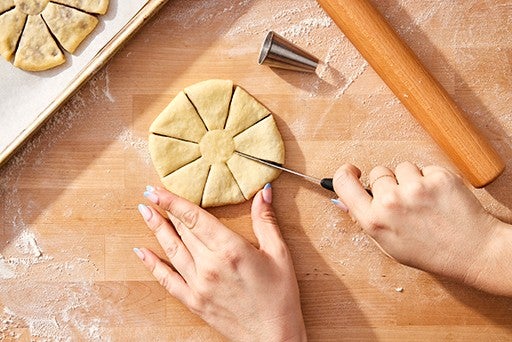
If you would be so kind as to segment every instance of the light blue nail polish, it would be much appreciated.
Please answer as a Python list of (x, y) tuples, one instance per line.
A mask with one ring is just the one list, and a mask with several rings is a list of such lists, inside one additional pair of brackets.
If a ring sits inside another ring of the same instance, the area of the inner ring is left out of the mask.
[(155, 188), (153, 186), (149, 185), (146, 186), (146, 191), (150, 192), (154, 192)]
[(264, 187), (262, 193), (263, 199), (265, 203), (271, 204), (272, 202), (272, 190), (271, 183), (267, 183)]
[(344, 203), (338, 199), (331, 199), (331, 201), (335, 206), (339, 208), (345, 212), (348, 212), (349, 210), (347, 206)]
[(138, 209), (140, 213), (146, 222), (150, 220), (152, 216), (152, 212), (151, 211), (147, 206), (143, 204), (139, 204), (138, 207)]
[(144, 260), (145, 258), (145, 256), (143, 252), (138, 248), (133, 248), (133, 252), (140, 258), (138, 259)]
[(157, 195), (156, 194), (156, 193), (148, 191), (145, 191), (143, 194), (145, 198), (146, 198), (153, 203), (158, 204), (159, 200)]

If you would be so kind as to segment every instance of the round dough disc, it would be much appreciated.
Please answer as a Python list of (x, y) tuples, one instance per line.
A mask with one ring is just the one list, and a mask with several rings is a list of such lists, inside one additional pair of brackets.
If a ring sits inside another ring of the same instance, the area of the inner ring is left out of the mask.
[(281, 164), (284, 164), (284, 144), (271, 112), (240, 87), (234, 86), (232, 81), (215, 79), (201, 82), (186, 88), (176, 96), (154, 121), (150, 127), (149, 150), (156, 170), (166, 188), (176, 194), (204, 207), (211, 207), (239, 203), (249, 199), (267, 183), (278, 177), (280, 171), (238, 155), (236, 151)]

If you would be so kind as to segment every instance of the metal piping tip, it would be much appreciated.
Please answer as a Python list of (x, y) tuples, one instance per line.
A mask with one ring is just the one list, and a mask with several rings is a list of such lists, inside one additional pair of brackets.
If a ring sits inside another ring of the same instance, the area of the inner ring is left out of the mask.
[(315, 72), (319, 62), (319, 59), (293, 44), (271, 30), (267, 35), (263, 43), (260, 53), (258, 62), (260, 65), (264, 64), (272, 67), (304, 72), (316, 73)]

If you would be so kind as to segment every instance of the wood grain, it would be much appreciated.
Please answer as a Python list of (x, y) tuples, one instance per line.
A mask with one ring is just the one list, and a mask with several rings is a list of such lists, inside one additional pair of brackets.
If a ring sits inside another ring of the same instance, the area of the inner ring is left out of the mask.
[[(163, 255), (155, 238), (145, 226), (136, 209), (146, 185), (159, 183), (150, 161), (146, 146), (149, 124), (179, 90), (201, 80), (218, 77), (236, 81), (272, 110), (286, 145), (286, 166), (319, 177), (331, 176), (342, 162), (351, 162), (362, 168), (364, 182), (371, 168), (379, 164), (393, 167), (406, 159), (424, 166), (435, 163), (456, 170), (451, 162), (410, 115), (372, 69), (365, 67), (364, 61), (335, 25), (324, 24), (327, 17), (313, 0), (298, 3), (294, 0), (254, 1), (246, 2), (189, 0), (168, 2), (161, 11), (22, 148), (0, 171), (0, 253), (4, 258), (27, 257), (16, 246), (23, 231), (33, 232), (44, 255), (52, 258), (26, 268), (18, 266), (15, 279), (0, 279), (0, 303), (15, 313), (14, 324), (1, 323), (8, 317), (0, 308), (0, 329), (22, 341), (36, 340), (37, 324), (56, 318), (61, 332), (75, 340), (222, 341), (222, 337), (163, 290), (132, 252), (132, 248), (145, 246)], [(398, 264), (384, 256), (350, 219), (330, 204), (331, 193), (284, 173), (273, 183), (275, 207), (282, 233), (291, 250), (301, 292), (301, 301), (310, 341), (366, 340), (510, 340), (512, 336), (512, 300), (491, 296)], [(510, 34), (511, 5), (509, 1), (453, 1), (385, 0), (373, 3), (427, 67), (505, 159), (509, 167), (493, 184), (474, 193), (490, 212), (512, 223), (511, 122), (510, 118), (512, 38)], [(323, 77), (276, 70), (257, 65), (258, 49), (269, 27), (330, 63)], [(250, 220), (250, 202), (209, 210), (230, 228), (255, 244)]]

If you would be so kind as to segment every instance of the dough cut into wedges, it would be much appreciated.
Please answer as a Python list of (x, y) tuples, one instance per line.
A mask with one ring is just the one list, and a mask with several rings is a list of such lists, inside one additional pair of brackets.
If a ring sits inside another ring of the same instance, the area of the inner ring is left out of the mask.
[[(212, 165), (206, 183), (201, 204), (205, 207), (216, 206), (239, 203), (245, 201), (245, 198), (240, 189), (227, 165), (223, 163), (217, 163)], [(220, 192), (219, 189), (223, 189)]]
[(149, 138), (149, 143), (151, 150), (151, 154), (154, 165), (160, 177), (164, 177), (185, 165), (201, 157), (199, 146), (194, 143), (171, 138), (164, 137), (152, 134)]
[(205, 162), (203, 158), (200, 158), (178, 169), (162, 179), (163, 185), (170, 191), (177, 195), (187, 199), (195, 204), (200, 205), (206, 180), (208, 176), (210, 165)]
[(279, 163), (284, 163), (284, 144), (271, 113), (248, 93), (239, 87), (233, 91), (233, 81), (217, 80), (209, 80), (190, 86), (176, 96), (150, 126), (149, 149), (156, 169), (165, 187), (171, 191), (197, 204), (208, 207), (239, 203), (250, 198), (268, 182), (272, 181), (279, 175), (280, 171), (236, 154), (236, 150)]
[(207, 132), (204, 124), (191, 103), (183, 91), (175, 97), (154, 121), (150, 127), (151, 132), (167, 136), (193, 141), (198, 143)]
[(281, 172), (280, 170), (273, 168), (267, 166), (239, 155), (235, 154), (226, 162), (242, 192), (244, 197), (248, 199), (252, 198), (262, 187), (262, 185), (270, 182), (279, 176)]
[(235, 135), (246, 129), (266, 116), (270, 115), (270, 111), (261, 104), (242, 88), (237, 87), (234, 92), (230, 107), (228, 118), (226, 124), (226, 129), (231, 131)]
[(215, 79), (201, 82), (186, 88), (184, 91), (194, 105), (205, 124), (208, 130), (224, 129), (225, 124), (231, 100), (233, 88), (233, 82), (228, 80), (219, 80)]
[(46, 25), (40, 15), (35, 16), (29, 15), (14, 59), (14, 66), (18, 67), (25, 70), (32, 71), (45, 70), (61, 64), (65, 62), (64, 55), (56, 43), (48, 30)]
[(41, 14), (50, 29), (59, 42), (68, 52), (73, 53), (81, 42), (85, 39), (96, 26), (98, 23), (98, 18), (70, 7), (52, 3), (50, 2)]
[(108, 8), (109, 0), (51, 0), (54, 2), (59, 3), (73, 7), (82, 10), (86, 12), (100, 14), (105, 14)]
[(14, 8), (0, 16), (0, 53), (6, 60), (10, 61), (12, 57), (26, 20), (27, 15), (18, 10), (19, 9)]
[[(280, 164), (284, 164), (284, 145), (273, 117), (269, 116), (250, 127), (233, 138), (235, 145), (235, 149), (240, 152), (262, 159), (264, 159), (275, 162)], [(265, 139), (261, 139), (260, 137), (265, 137)]]

